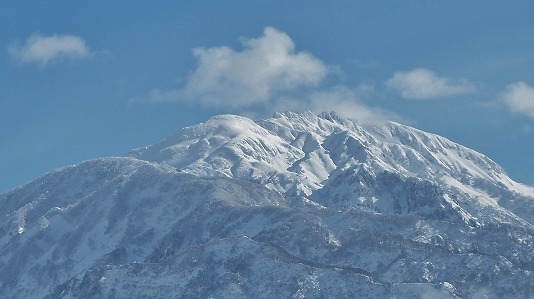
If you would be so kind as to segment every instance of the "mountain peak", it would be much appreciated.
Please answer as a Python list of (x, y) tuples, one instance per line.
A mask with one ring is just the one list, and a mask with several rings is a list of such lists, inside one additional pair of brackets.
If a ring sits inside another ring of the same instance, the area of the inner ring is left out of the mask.
[[(288, 111), (274, 114), (272, 118), (255, 122), (247, 118), (230, 115), (215, 116), (204, 123), (183, 129), (172, 137), (154, 146), (136, 151), (132, 156), (139, 159), (171, 165), (183, 171), (197, 175), (231, 177), (259, 183), (286, 195), (304, 194), (315, 198), (321, 194), (333, 194), (329, 190), (334, 180), (339, 185), (344, 177), (351, 181), (353, 176), (347, 172), (365, 170), (378, 178), (385, 172), (399, 177), (399, 182), (405, 182), (407, 178), (430, 181), (449, 192), (460, 193), (467, 203), (477, 206), (481, 204), (477, 199), (481, 194), (493, 198), (484, 202), (491, 203), (492, 209), (499, 210), (504, 206), (531, 220), (523, 211), (513, 209), (504, 198), (503, 194), (520, 194), (524, 199), (532, 195), (532, 188), (520, 185), (509, 178), (501, 167), (485, 156), (442, 137), (393, 122), (365, 125), (340, 117), (334, 112), (324, 112), (318, 115), (309, 112), (297, 113)], [(335, 198), (354, 197), (355, 190), (349, 187), (335, 191)], [(469, 208), (464, 214), (473, 213), (472, 217), (482, 217), (476, 208)], [(364, 195), (366, 206), (377, 191)], [(342, 204), (360, 205), (361, 200), (351, 200)], [(380, 210), (377, 206), (371, 205), (376, 211)]]
[(52, 172), (33, 182), (0, 196), (0, 215), (6, 215), (0, 225), (0, 297), (206, 297), (213, 296), (239, 298), (274, 297), (385, 297), (411, 297), (424, 293), (439, 297), (469, 297), (488, 289), (499, 297), (511, 295), (510, 285), (517, 296), (528, 296), (532, 288), (534, 217), (534, 188), (514, 183), (498, 165), (485, 156), (442, 137), (393, 122), (362, 124), (331, 113), (282, 112), (260, 122), (233, 115), (219, 115), (199, 124), (181, 129), (174, 135), (154, 145), (132, 151), (127, 157), (96, 159)]

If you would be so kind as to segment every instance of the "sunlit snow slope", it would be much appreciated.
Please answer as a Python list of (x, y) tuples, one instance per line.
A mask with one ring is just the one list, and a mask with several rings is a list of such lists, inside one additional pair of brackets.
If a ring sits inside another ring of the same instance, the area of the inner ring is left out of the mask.
[(325, 206), (365, 206), (382, 213), (412, 213), (446, 217), (460, 217), (467, 222), (480, 223), (490, 221), (513, 223), (526, 221), (534, 225), (533, 188), (516, 183), (509, 178), (501, 167), (485, 156), (441, 137), (392, 122), (369, 125), (364, 125), (326, 113), (317, 116), (309, 112), (300, 114), (288, 112), (275, 114), (273, 118), (258, 122), (242, 117), (230, 115), (216, 116), (204, 123), (183, 129), (174, 136), (156, 145), (132, 152), (132, 157), (173, 166), (180, 171), (202, 176), (232, 177), (255, 182), (286, 195), (304, 195)]
[(365, 125), (327, 113), (320, 114), (287, 112), (259, 122), (233, 115), (216, 116), (201, 124), (185, 128), (158, 144), (133, 151), (126, 157), (97, 159), (55, 171), (0, 196), (0, 253), (0, 298), (189, 298), (204, 297), (225, 298), (402, 298), (529, 297), (534, 289), (534, 189), (512, 181), (499, 166), (483, 155), (441, 137), (392, 122)]

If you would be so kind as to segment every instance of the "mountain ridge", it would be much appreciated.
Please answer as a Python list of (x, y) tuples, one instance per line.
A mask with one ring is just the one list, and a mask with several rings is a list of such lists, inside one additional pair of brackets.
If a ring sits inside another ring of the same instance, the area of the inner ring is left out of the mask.
[[(333, 113), (323, 113), (317, 116), (310, 112), (299, 113), (275, 113), (274, 117), (257, 123), (242, 117), (229, 115), (217, 116), (200, 125), (191, 127), (156, 145), (133, 153), (133, 157), (174, 166), (186, 172), (202, 175), (235, 177), (254, 180), (282, 193), (293, 192), (302, 192), (309, 196), (316, 190), (321, 189), (329, 176), (334, 175), (345, 168), (367, 166), (366, 170), (378, 174), (385, 171), (405, 177), (411, 177), (427, 180), (439, 180), (439, 184), (472, 196), (478, 196), (482, 185), (491, 186), (491, 190), (485, 190), (481, 193), (491, 193), (486, 205), (498, 206), (497, 199), (504, 193), (514, 192), (522, 196), (532, 194), (534, 189), (511, 180), (500, 166), (484, 155), (455, 143), (445, 138), (392, 122), (364, 125), (340, 117)], [(187, 153), (186, 157), (194, 160), (184, 160), (179, 157), (192, 148), (196, 155)], [(227, 129), (232, 120), (236, 120), (231, 130)], [(525, 217), (530, 216), (517, 209)], [(252, 175), (247, 172), (251, 170), (256, 171)], [(241, 132), (234, 127), (242, 128)], [(198, 132), (193, 135), (189, 131)], [(205, 138), (198, 138), (196, 134)]]
[(152, 146), (134, 150), (126, 156), (91, 160), (57, 170), (0, 196), (0, 247), (4, 254), (0, 258), (0, 296), (8, 298), (32, 297), (60, 298), (143, 297), (166, 298), (215, 297), (219, 298), (328, 297), (428, 297), (459, 298), (483, 295), (492, 297), (528, 297), (532, 288), (531, 274), (534, 269), (534, 188), (514, 182), (502, 168), (485, 156), (442, 137), (392, 122), (363, 124), (328, 113), (318, 114), (285, 112), (257, 122), (244, 117), (228, 115), (216, 116), (200, 124), (182, 129), (172, 136)]

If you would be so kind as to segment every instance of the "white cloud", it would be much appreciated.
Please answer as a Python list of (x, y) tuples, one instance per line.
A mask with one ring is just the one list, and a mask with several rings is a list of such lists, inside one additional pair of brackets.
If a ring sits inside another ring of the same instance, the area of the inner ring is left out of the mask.
[(288, 35), (268, 26), (260, 38), (242, 39), (243, 51), (237, 51), (225, 46), (219, 47), (194, 49), (193, 54), (198, 58), (198, 65), (196, 69), (188, 78), (186, 86), (179, 91), (162, 92), (157, 90), (152, 91), (149, 97), (151, 101), (173, 100), (187, 100), (200, 103), (207, 106), (240, 108), (249, 106), (253, 104), (268, 102), (275, 94), (292, 91), (302, 87), (310, 87), (317, 86), (327, 74), (327, 67), (319, 60), (308, 53), (295, 51), (295, 45)]
[(503, 101), (511, 111), (518, 113), (524, 114), (530, 117), (534, 117), (534, 87), (529, 85), (524, 82), (519, 82), (508, 85), (505, 90), (501, 95)]
[(454, 80), (447, 78), (437, 76), (433, 71), (426, 69), (420, 68), (405, 72), (396, 72), (393, 77), (385, 83), (388, 87), (397, 91), (406, 99), (429, 99), (473, 92), (476, 90), (475, 86), (471, 83), (465, 80)]
[(74, 59), (79, 59), (89, 57), (91, 52), (87, 45), (85, 40), (77, 36), (71, 35), (56, 35), (48, 36), (34, 35), (30, 36), (24, 44), (16, 43), (11, 44), (8, 48), (9, 54), (15, 59), (24, 63), (36, 63), (42, 66), (46, 66), (49, 62), (63, 58)]
[(225, 46), (209, 48), (198, 48), (193, 51), (198, 60), (198, 66), (189, 76), (184, 88), (167, 90), (154, 89), (145, 96), (130, 99), (130, 103), (146, 101), (155, 102), (164, 102), (187, 101), (197, 103), (207, 107), (220, 109), (226, 112), (237, 112), (242, 114), (262, 116), (277, 111), (299, 111), (310, 110), (316, 113), (334, 111), (339, 115), (363, 122), (368, 122), (400, 118), (394, 114), (381, 109), (368, 106), (360, 100), (360, 96), (374, 92), (374, 87), (365, 85), (355, 88), (350, 88), (342, 85), (326, 88), (320, 86), (328, 74), (332, 72), (333, 67), (328, 67), (320, 60), (308, 53), (296, 51), (294, 43), (288, 35), (271, 27), (266, 27), (262, 36), (256, 38), (242, 39), (243, 50), (237, 51)]

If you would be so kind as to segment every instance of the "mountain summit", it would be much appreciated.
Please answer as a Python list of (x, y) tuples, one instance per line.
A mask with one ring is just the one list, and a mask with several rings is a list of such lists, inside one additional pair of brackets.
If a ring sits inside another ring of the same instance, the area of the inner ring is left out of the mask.
[(138, 159), (172, 166), (181, 171), (199, 176), (207, 176), (235, 178), (260, 184), (287, 196), (304, 196), (323, 206), (334, 207), (366, 207), (378, 213), (417, 214), (432, 213), (434, 217), (458, 217), (473, 224), (496, 221), (509, 223), (522, 222), (534, 223), (534, 207), (531, 202), (534, 190), (511, 180), (501, 167), (485, 156), (441, 137), (392, 122), (370, 125), (364, 125), (340, 117), (333, 113), (323, 113), (317, 116), (310, 112), (300, 113), (275, 113), (272, 118), (258, 122), (239, 116), (227, 115), (216, 116), (204, 123), (183, 129), (168, 139), (149, 147), (133, 151), (130, 156)]
[(513, 182), (501, 167), (483, 155), (439, 136), (393, 122), (363, 124), (328, 113), (321, 114), (284, 112), (259, 122), (233, 115), (216, 116), (203, 123), (182, 129), (164, 141), (148, 147), (134, 150), (125, 157), (97, 159), (55, 171), (0, 196), (0, 213), (5, 216), (0, 224), (0, 296), (10, 298), (30, 297), (47, 298), (131, 298), (135, 297), (168, 298), (214, 297), (220, 298), (423, 297), (529, 297), (534, 287), (531, 276), (534, 269), (534, 188)]

